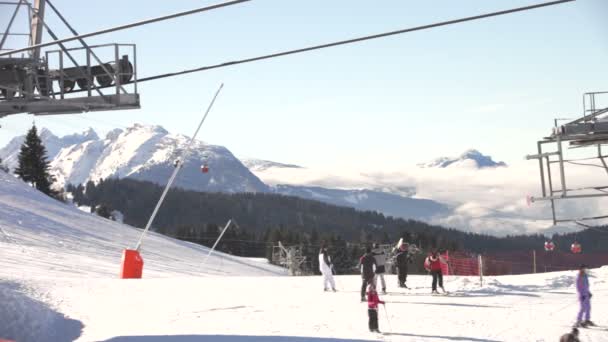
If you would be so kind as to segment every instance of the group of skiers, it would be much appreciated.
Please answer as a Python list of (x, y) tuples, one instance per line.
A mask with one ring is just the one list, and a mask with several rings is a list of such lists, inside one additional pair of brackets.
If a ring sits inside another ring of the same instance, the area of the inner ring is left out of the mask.
[[(376, 243), (371, 247), (367, 247), (364, 255), (359, 258), (359, 266), (362, 278), (361, 293), (361, 302), (368, 301), (369, 330), (373, 332), (379, 332), (378, 321), (378, 304), (385, 304), (380, 300), (375, 286), (380, 282), (382, 293), (385, 294), (387, 289), (384, 275), (386, 271), (387, 252)], [(398, 278), (398, 286), (401, 288), (408, 288), (406, 284), (408, 271), (408, 264), (413, 263), (413, 256), (408, 250), (409, 245), (406, 243), (400, 243), (395, 259)], [(446, 262), (435, 249), (425, 260), (425, 267), (433, 277), (432, 288), (432, 293), (437, 293), (437, 282), (443, 291), (443, 277), (441, 264)], [(335, 284), (333, 277), (333, 264), (325, 246), (322, 246), (319, 255), (319, 268), (323, 277), (324, 291), (336, 291)]]
[[(378, 305), (386, 303), (379, 298), (376, 289), (376, 285), (379, 279), (381, 285), (382, 293), (386, 295), (386, 282), (384, 276), (386, 272), (386, 251), (376, 243), (372, 247), (367, 247), (365, 254), (360, 257), (359, 264), (362, 278), (361, 293), (361, 302), (368, 301), (368, 324), (370, 332), (379, 332), (378, 317)], [(595, 325), (590, 319), (590, 300), (592, 296), (590, 290), (587, 269), (587, 265), (581, 265), (576, 280), (576, 285), (580, 307), (576, 323), (571, 332), (560, 337), (560, 342), (578, 342), (579, 328), (595, 327)], [(437, 250), (433, 249), (429, 256), (425, 259), (424, 267), (432, 275), (432, 294), (438, 294), (437, 285), (445, 293), (443, 285), (443, 265), (448, 263)], [(412, 255), (408, 250), (408, 243), (402, 243), (399, 247), (395, 259), (398, 276), (398, 286), (402, 288), (408, 288), (406, 284), (409, 263), (413, 261)], [(323, 277), (325, 291), (336, 291), (335, 282), (333, 278), (333, 264), (325, 246), (322, 246), (319, 255), (319, 267)]]

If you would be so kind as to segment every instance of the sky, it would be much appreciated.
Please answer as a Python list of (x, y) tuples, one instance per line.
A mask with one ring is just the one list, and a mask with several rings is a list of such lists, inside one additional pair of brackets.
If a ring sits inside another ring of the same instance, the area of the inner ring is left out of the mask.
[[(312, 52), (140, 84), (142, 109), (46, 117), (19, 114), (0, 119), (0, 145), (4, 145), (14, 136), (24, 134), (33, 121), (61, 136), (93, 127), (100, 134), (137, 123), (161, 125), (173, 133), (192, 134), (215, 90), (222, 81), (226, 85), (198, 138), (227, 147), (236, 155), (331, 169), (362, 168), (380, 171), (397, 170), (441, 156), (457, 155), (472, 147), (508, 163), (520, 162), (526, 154), (533, 153), (537, 139), (549, 134), (555, 117), (578, 117), (582, 111), (582, 93), (607, 89), (608, 31), (608, 0), (579, 0), (573, 3)], [(402, 1), (316, 0), (300, 1), (256, 0), (243, 4), (87, 39), (88, 44), (116, 42), (137, 44), (138, 74), (144, 77), (295, 48), (532, 4), (540, 1), (525, 0)], [(150, 2), (141, 0), (92, 2), (52, 1), (80, 34), (215, 3), (211, 1)], [(50, 12), (46, 20), (61, 38), (70, 34)], [(0, 7), (0, 27), (4, 27), (11, 14), (6, 7)]]

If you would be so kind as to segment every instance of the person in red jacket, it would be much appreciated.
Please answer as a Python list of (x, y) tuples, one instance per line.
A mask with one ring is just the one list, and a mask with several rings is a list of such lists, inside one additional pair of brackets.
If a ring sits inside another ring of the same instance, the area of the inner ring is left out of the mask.
[(378, 320), (378, 304), (385, 304), (385, 302), (380, 300), (377, 292), (373, 283), (371, 283), (368, 288), (367, 296), (368, 306), (368, 310), (369, 324), (368, 322), (370, 332), (375, 332), (380, 333), (379, 329)]
[(439, 286), (445, 294), (445, 290), (443, 287), (443, 283), (442, 264), (445, 264), (446, 262), (437, 251), (438, 250), (433, 250), (431, 254), (424, 263), (428, 263), (429, 267), (430, 273), (433, 279), (432, 284), (432, 293), (438, 293), (437, 289), (437, 285), (439, 282)]

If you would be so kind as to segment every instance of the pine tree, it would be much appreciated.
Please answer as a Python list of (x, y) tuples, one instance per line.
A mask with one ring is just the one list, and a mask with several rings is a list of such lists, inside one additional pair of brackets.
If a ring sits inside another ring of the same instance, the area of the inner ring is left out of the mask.
[(38, 190), (50, 196), (55, 196), (57, 193), (50, 188), (54, 180), (52, 176), (48, 173), (49, 167), (49, 163), (46, 158), (46, 149), (43, 144), (37, 133), (36, 127), (34, 124), (27, 134), (24, 143), (22, 144), (18, 158), (18, 166), (15, 171), (19, 178), (33, 185)]

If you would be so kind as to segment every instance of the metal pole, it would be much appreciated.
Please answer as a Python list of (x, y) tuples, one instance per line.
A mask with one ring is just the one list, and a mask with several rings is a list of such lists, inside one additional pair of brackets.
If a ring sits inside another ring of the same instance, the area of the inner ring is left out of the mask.
[[(543, 197), (547, 196), (546, 195), (545, 185), (544, 170), (542, 159), (542, 157), (540, 157), (539, 160), (539, 165), (541, 180), (541, 188)], [(537, 142), (538, 156), (542, 155), (542, 146), (541, 142)]]
[(558, 154), (559, 159), (560, 171), (560, 177), (562, 189), (562, 196), (566, 197), (567, 193), (565, 175), (563, 156), (562, 143), (560, 135), (557, 135), (557, 141), (559, 156)]
[(536, 264), (536, 252), (537, 251), (533, 250), (533, 273), (537, 273)]
[[(14, 50), (11, 53), (17, 53), (54, 45), (59, 43), (63, 43), (75, 40), (126, 29), (138, 26), (140, 26), (156, 22), (175, 18), (196, 13), (207, 11), (251, 1), (252, 0), (236, 0), (222, 3), (178, 13), (133, 23), (119, 26), (98, 31), (67, 38), (56, 41), (38, 44), (34, 43), (31, 47)], [(10, 53), (0, 53), (0, 57), (3, 56), (9, 55)]]
[(214, 250), (226, 231), (231, 225), (232, 223), (232, 219), (228, 221), (228, 222), (224, 228), (216, 241), (203, 261), (201, 265), (201, 267), (206, 264), (207, 259), (208, 259)]
[(482, 256), (480, 253), (478, 256), (478, 263), (480, 279), (480, 287), (483, 287), (483, 261)]
[(33, 10), (33, 16), (34, 16), (31, 28), (31, 41), (32, 39), (31, 54), (32, 58), (36, 60), (36, 61), (40, 59), (40, 54), (41, 48), (36, 46), (42, 42), (42, 31), (44, 23), (45, 8), (46, 0), (34, 0)]
[[(552, 183), (551, 166), (549, 157), (546, 157), (547, 165), (547, 169), (548, 181), (549, 185), (550, 197), (552, 198), (554, 194)], [(556, 220), (555, 203), (554, 199), (550, 199), (551, 205), (553, 222), (554, 226), (556, 224)]]
[(223, 82), (216, 92), (196, 130), (190, 140), (186, 148), (182, 153), (178, 159), (179, 163), (175, 168), (153, 212), (148, 221), (146, 226), (139, 239), (135, 248), (135, 250), (139, 251), (144, 238), (150, 227), (162, 203), (178, 173), (189, 154), (190, 149), (198, 134), (214, 103), (216, 99), (223, 87)]

